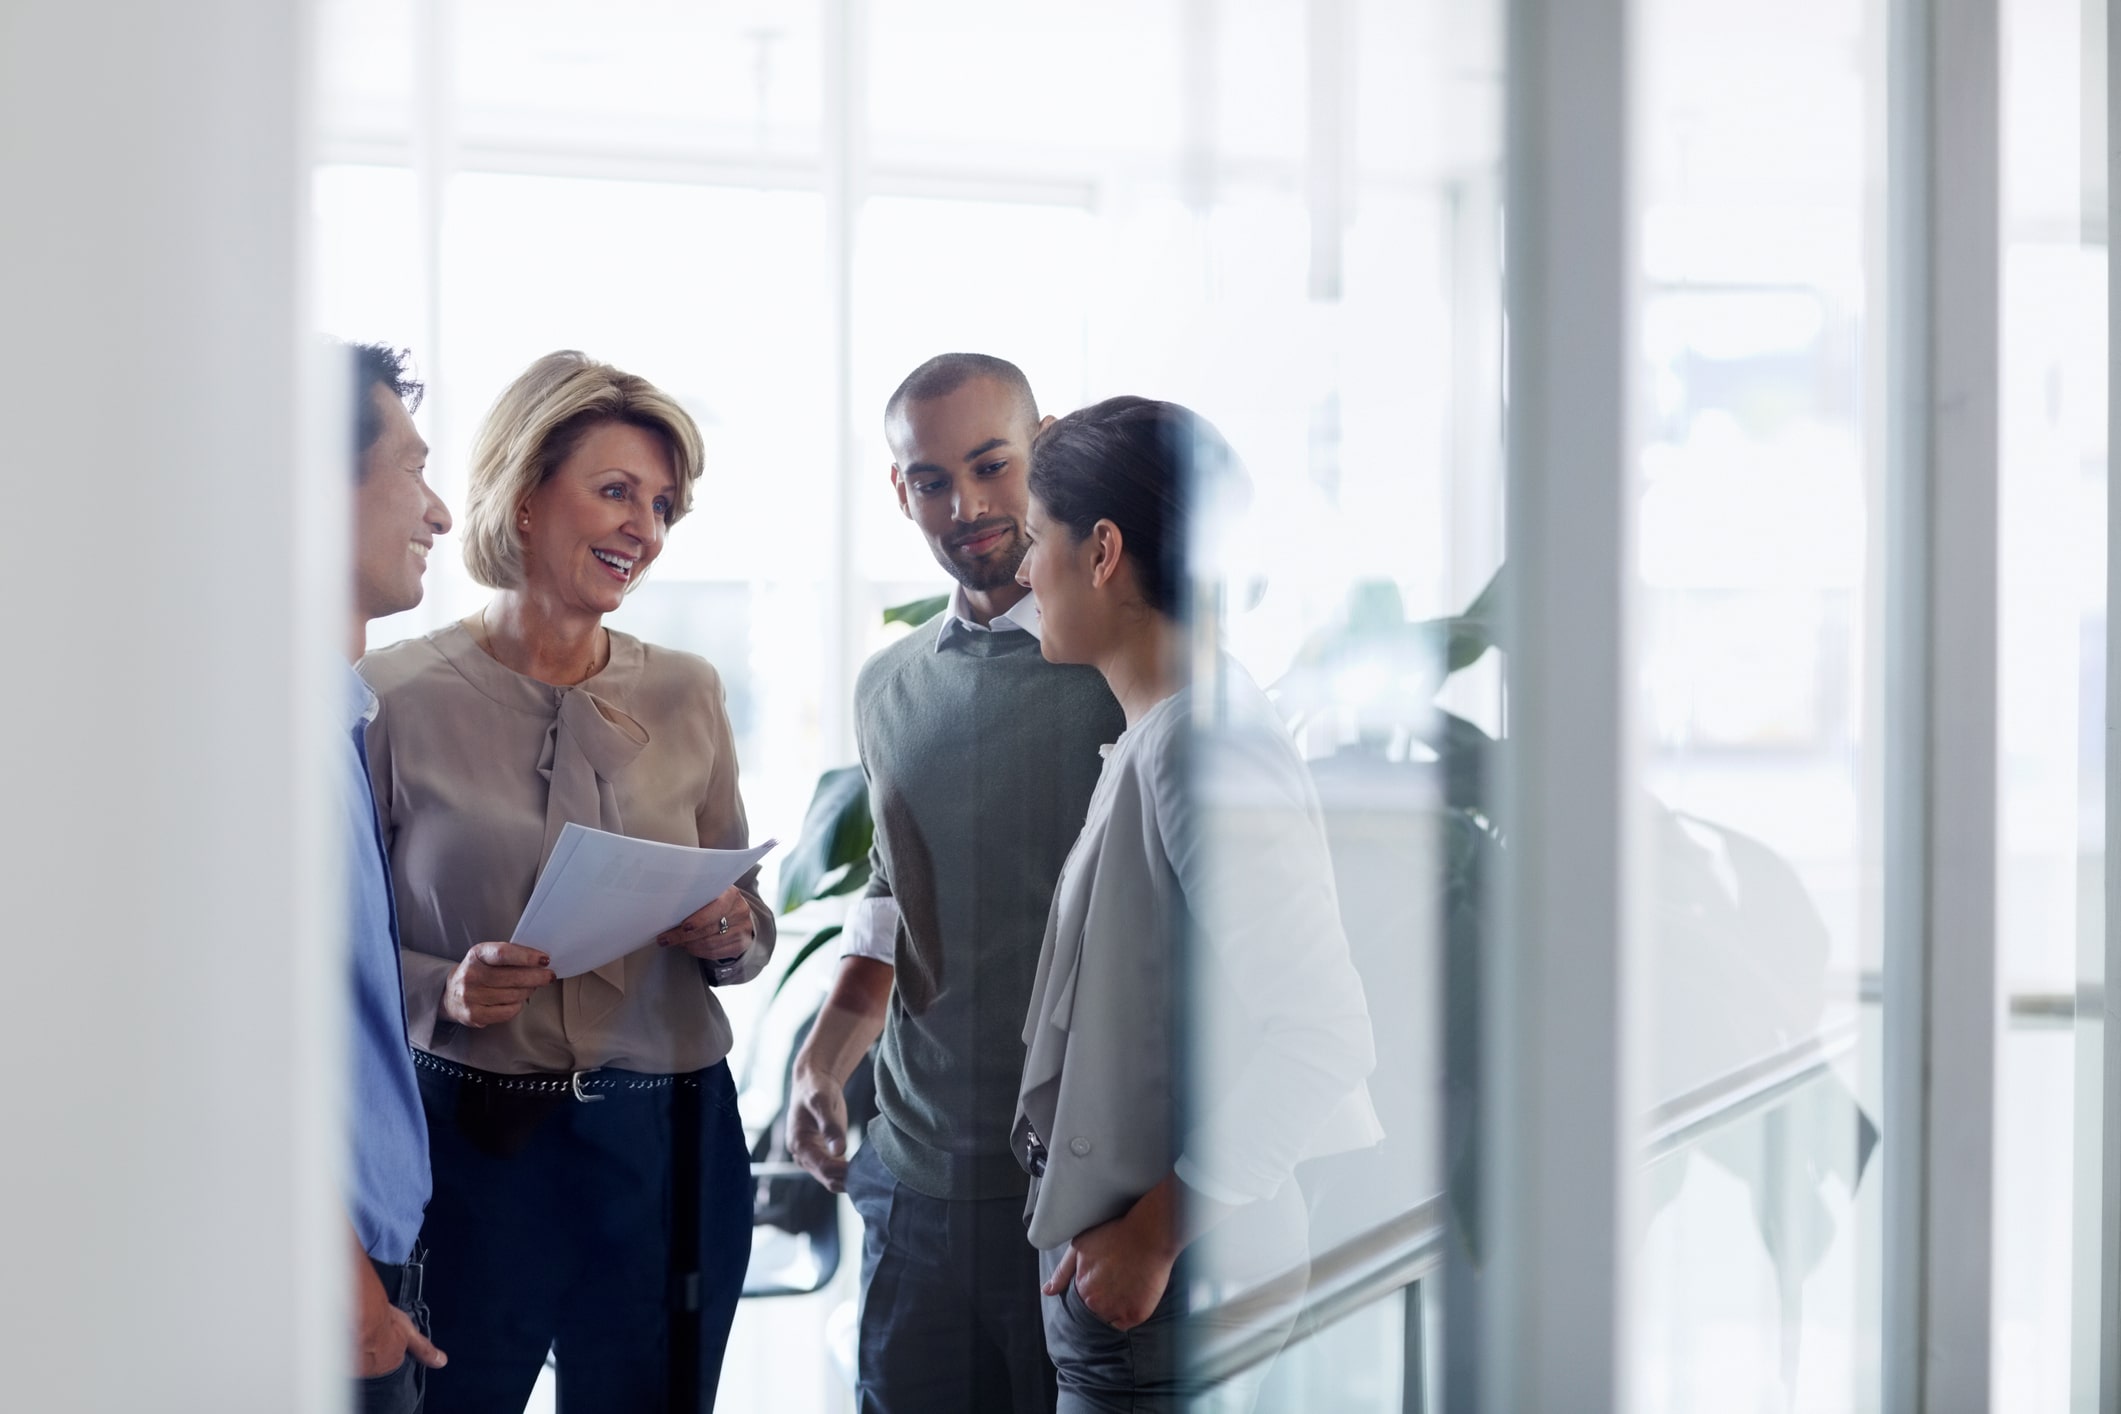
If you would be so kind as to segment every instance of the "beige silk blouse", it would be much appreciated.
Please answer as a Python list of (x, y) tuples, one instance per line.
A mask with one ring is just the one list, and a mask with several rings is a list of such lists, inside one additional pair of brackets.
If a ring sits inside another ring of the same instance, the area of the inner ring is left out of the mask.
[[(482, 1029), (457, 1026), (438, 1010), (446, 981), (465, 951), (480, 941), (508, 939), (554, 842), (568, 821), (628, 836), (691, 846), (743, 848), (750, 842), (719, 674), (705, 660), (611, 631), (608, 665), (576, 687), (555, 687), (518, 674), (488, 655), (462, 624), (368, 654), (358, 668), (381, 702), (367, 735), (371, 774), (393, 873), (409, 1028), (413, 1046), (477, 1069), (502, 1073), (561, 1072), (610, 1066), (652, 1074), (686, 1073), (721, 1061), (731, 1048), (731, 1030), (702, 963), (681, 949), (649, 946), (585, 975), (542, 987), (514, 1020)], [(737, 980), (751, 980), (771, 957), (776, 922), (757, 891), (757, 868), (740, 880), (758, 928)]]

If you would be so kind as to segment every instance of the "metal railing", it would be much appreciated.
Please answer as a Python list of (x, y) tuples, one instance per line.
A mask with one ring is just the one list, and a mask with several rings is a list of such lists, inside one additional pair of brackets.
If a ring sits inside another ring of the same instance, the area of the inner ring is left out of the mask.
[[(1196, 1352), (1196, 1372), (1216, 1384), (1241, 1374), (1345, 1318), (1405, 1289), (1410, 1302), (1418, 1301), (1420, 1283), (1442, 1268), (1447, 1230), (1447, 1199), (1440, 1194), (1313, 1257), (1307, 1274), (1274, 1279), (1218, 1305), (1204, 1326), (1213, 1333)], [(1644, 1161), (1667, 1158), (1716, 1131), (1777, 1104), (1826, 1073), (1856, 1046), (1861, 1026), (1852, 1018), (1744, 1065), (1656, 1106), (1645, 1119)], [(1426, 1408), (1425, 1393), (1414, 1386), (1431, 1363), (1425, 1351), (1409, 1350), (1406, 1363), (1409, 1411)], [(1295, 1285), (1303, 1286), (1303, 1298), (1293, 1328), (1277, 1318)], [(1419, 1340), (1419, 1321), (1407, 1322), (1410, 1341)]]
[(1212, 1333), (1193, 1356), (1199, 1375), (1219, 1384), (1269, 1359), (1353, 1313), (1418, 1283), (1443, 1265), (1447, 1200), (1439, 1195), (1314, 1257), (1300, 1281), (1305, 1294), (1292, 1328), (1280, 1316), (1298, 1279), (1274, 1279), (1219, 1304), (1204, 1327)]
[[(1216, 1333), (1198, 1350), (1198, 1372), (1216, 1383), (1235, 1377), (1345, 1318), (1403, 1290), (1417, 1302), (1420, 1283), (1436, 1274), (1443, 1264), (1448, 1218), (1447, 1200), (1440, 1194), (1313, 1257), (1307, 1273), (1269, 1281), (1218, 1305), (1207, 1327)], [(1825, 1074), (1858, 1046), (1861, 1019), (1850, 1017), (1661, 1103), (1645, 1117), (1644, 1161), (1665, 1159), (1748, 1117), (1772, 1108)], [(2040, 1029), (2071, 1025), (2084, 1008), (2103, 1008), (2104, 997), (2091, 988), (2078, 993), (2023, 991), (2010, 995), (2006, 1014), (2013, 1029)], [(1410, 1350), (1406, 1366), (1410, 1389), (1405, 1408), (1422, 1410), (1427, 1404), (1412, 1384), (1430, 1364), (1425, 1352)], [(1304, 1295), (1292, 1328), (1281, 1317), (1292, 1287), (1300, 1285)], [(1882, 996), (1869, 975), (1857, 979), (1857, 998), (1874, 1006)], [(1409, 1318), (1409, 1341), (1418, 1340), (1419, 1321)]]
[(1710, 1132), (1769, 1107), (1824, 1073), (1834, 1062), (1854, 1049), (1861, 1031), (1858, 1021), (1852, 1018), (1738, 1068), (1656, 1106), (1647, 1118), (1644, 1142), (1645, 1158), (1654, 1161), (1683, 1149)]

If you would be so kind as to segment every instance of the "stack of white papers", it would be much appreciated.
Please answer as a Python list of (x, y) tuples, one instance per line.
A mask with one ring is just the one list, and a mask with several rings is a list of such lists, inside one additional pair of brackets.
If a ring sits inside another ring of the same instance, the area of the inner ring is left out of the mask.
[(558, 978), (579, 976), (644, 947), (724, 892), (775, 847), (773, 839), (746, 850), (715, 850), (634, 839), (568, 822), (540, 874), (510, 941), (545, 951)]

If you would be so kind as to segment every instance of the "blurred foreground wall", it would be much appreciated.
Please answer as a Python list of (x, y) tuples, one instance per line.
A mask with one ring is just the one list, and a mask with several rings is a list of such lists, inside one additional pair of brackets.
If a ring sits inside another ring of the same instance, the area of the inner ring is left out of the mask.
[(286, 0), (188, 0), (184, 5), (8, 0), (0, 6), (0, 444), (7, 550), (0, 592), (0, 929), (6, 962), (0, 1005), (0, 1406), (21, 1411), (290, 1410), (337, 1407), (339, 1230), (333, 1224), (323, 1063), (338, 1043), (324, 991), (337, 972), (315, 816), (323, 656), (346, 635), (324, 590), (335, 585), (341, 480), (321, 478), (304, 447), (299, 287), (308, 4)]

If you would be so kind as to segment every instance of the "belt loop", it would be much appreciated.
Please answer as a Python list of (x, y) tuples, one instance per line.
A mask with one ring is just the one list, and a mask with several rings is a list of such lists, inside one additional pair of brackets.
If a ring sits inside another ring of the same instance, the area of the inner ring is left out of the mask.
[(586, 1093), (583, 1087), (583, 1076), (593, 1072), (586, 1070), (575, 1070), (571, 1075), (570, 1090), (574, 1099), (583, 1103), (600, 1102), (607, 1097), (602, 1095)]

